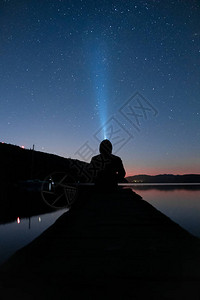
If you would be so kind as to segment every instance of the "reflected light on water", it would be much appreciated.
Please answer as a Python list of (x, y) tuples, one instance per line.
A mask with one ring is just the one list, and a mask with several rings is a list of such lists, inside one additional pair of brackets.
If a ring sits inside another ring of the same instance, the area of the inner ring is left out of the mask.
[(43, 216), (35, 216), (28, 218), (23, 218), (17, 217), (16, 221), (14, 222), (0, 225), (0, 241), (3, 241), (3, 243), (0, 243), (0, 265), (7, 259), (16, 251), (29, 243), (55, 222), (61, 215), (67, 211), (66, 209), (54, 212), (42, 215)]
[(152, 205), (157, 209), (166, 215), (185, 229), (194, 235), (200, 237), (200, 190), (179, 189), (167, 190), (156, 189), (144, 190), (140, 190), (136, 188), (133, 188), (134, 191), (142, 196), (142, 198), (148, 202)]

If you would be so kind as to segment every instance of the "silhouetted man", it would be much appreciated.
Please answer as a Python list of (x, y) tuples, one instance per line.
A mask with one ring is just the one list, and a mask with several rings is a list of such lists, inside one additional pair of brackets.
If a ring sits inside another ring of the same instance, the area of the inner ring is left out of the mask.
[(100, 144), (99, 149), (100, 154), (93, 157), (91, 161), (91, 164), (93, 172), (93, 181), (94, 181), (96, 185), (104, 187), (116, 187), (118, 182), (123, 182), (126, 173), (121, 159), (119, 157), (112, 154), (112, 145), (110, 141), (106, 139), (107, 140), (103, 140)]

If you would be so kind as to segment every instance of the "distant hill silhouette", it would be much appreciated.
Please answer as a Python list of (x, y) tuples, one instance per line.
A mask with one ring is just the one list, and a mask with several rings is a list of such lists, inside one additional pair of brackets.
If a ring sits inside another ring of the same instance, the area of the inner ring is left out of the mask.
[(88, 179), (84, 174), (83, 169), (87, 168), (88, 164), (79, 160), (61, 157), (57, 155), (32, 150), (24, 149), (18, 146), (4, 143), (0, 143), (0, 182), (7, 183), (15, 183), (22, 180), (32, 179), (36, 179), (43, 180), (48, 175), (53, 172), (63, 172), (70, 173), (74, 179), (85, 183)]
[(155, 176), (149, 175), (138, 175), (126, 177), (127, 181), (130, 183), (200, 183), (200, 174), (188, 174), (180, 175), (166, 174), (162, 174), (160, 175), (153, 175)]

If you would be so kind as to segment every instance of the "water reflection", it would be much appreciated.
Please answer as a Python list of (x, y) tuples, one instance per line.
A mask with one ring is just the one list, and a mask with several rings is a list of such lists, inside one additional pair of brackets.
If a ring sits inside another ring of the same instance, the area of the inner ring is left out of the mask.
[(68, 210), (64, 209), (66, 210), (61, 210), (54, 212), (38, 216), (35, 216), (27, 218), (16, 218), (15, 222), (5, 224), (0, 226), (0, 264), (3, 262), (18, 250), (29, 243), (55, 222), (55, 220)]
[(17, 189), (13, 188), (6, 191), (0, 185), (0, 201), (1, 205), (0, 214), (0, 224), (4, 224), (6, 223), (13, 222), (19, 218), (18, 222), (21, 218), (28, 218), (35, 215), (41, 215), (39, 214), (49, 213), (54, 211), (52, 208), (45, 204), (41, 196), (41, 192), (36, 192), (20, 191)]
[(194, 235), (200, 237), (200, 185), (185, 185), (171, 186), (165, 185), (153, 186), (144, 186), (135, 186), (131, 188), (143, 197), (147, 201), (159, 210), (188, 231)]
[(21, 191), (15, 188), (9, 189), (5, 189), (4, 187), (0, 187), (0, 201), (1, 205), (0, 214), (0, 264), (12, 255), (15, 251), (31, 242), (35, 238), (39, 235), (45, 230), (52, 224), (54, 223), (57, 218), (67, 211), (66, 209), (62, 210), (54, 210), (50, 207), (44, 203), (40, 192), (29, 191)]
[(192, 183), (194, 184), (188, 183), (173, 183), (143, 183), (137, 184), (139, 183), (133, 183), (129, 184), (125, 183), (126, 184), (120, 184), (120, 186), (123, 186), (132, 188), (135, 190), (153, 190), (151, 189), (164, 191), (175, 190), (200, 190), (200, 183)]

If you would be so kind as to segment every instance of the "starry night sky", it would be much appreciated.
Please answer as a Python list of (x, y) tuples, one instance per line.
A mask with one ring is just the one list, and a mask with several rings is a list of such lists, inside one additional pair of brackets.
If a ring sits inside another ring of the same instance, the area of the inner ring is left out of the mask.
[(172, 173), (176, 174), (193, 173), (200, 173), (200, 160), (199, 155), (200, 141), (200, 1), (190, 0), (159, 1), (107, 0), (76, 0), (44, 0), (40, 1), (30, 0), (1, 0), (0, 5), (0, 134), (0, 141), (32, 148), (34, 143), (36, 150), (87, 161), (98, 151), (99, 141), (107, 137), (113, 142), (114, 152), (122, 158), (128, 175)]

